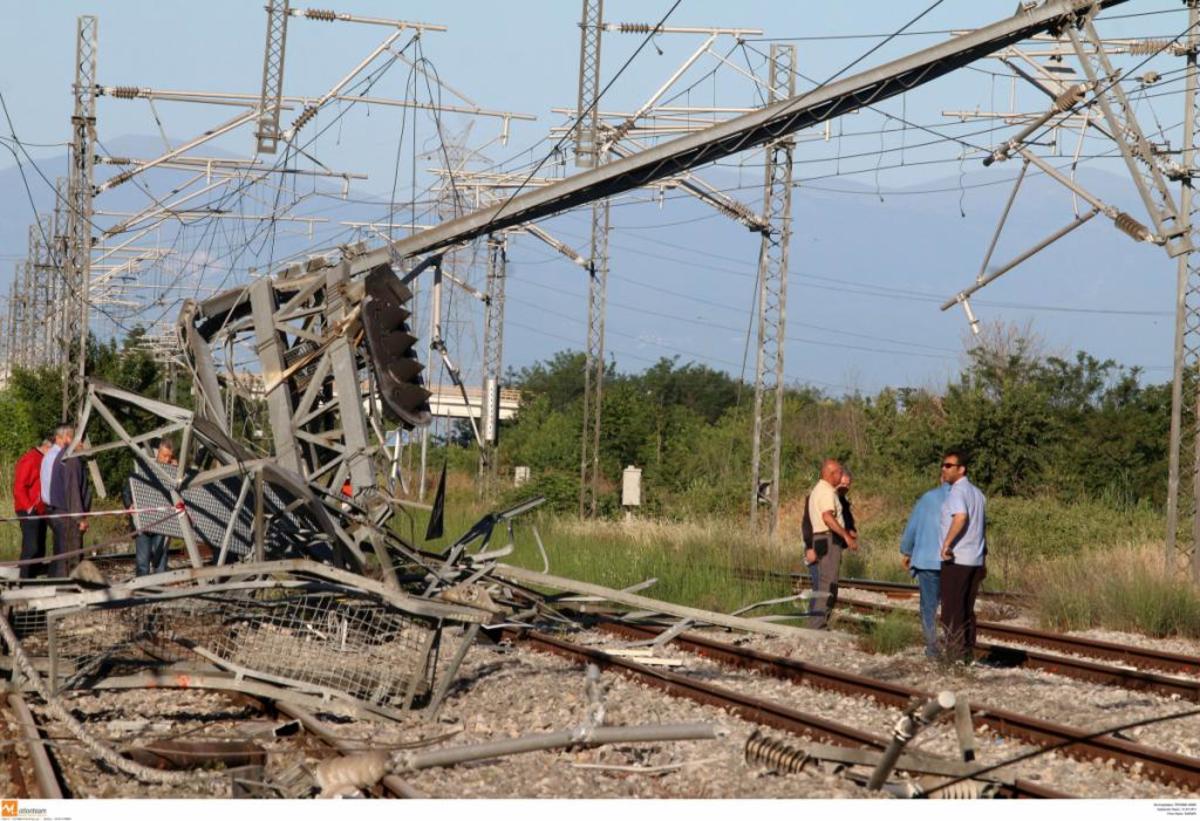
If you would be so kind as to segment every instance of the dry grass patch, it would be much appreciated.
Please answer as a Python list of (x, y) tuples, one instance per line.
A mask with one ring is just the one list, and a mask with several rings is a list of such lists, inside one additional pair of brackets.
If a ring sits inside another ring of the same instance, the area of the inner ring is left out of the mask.
[(1162, 543), (1143, 543), (1091, 551), (1066, 558), (1047, 561), (1027, 571), (1025, 587), (1031, 592), (1034, 615), (1044, 627), (1060, 630), (1078, 630), (1096, 627), (1141, 633), (1155, 637), (1178, 636), (1200, 638), (1200, 592), (1184, 574), (1165, 568)]

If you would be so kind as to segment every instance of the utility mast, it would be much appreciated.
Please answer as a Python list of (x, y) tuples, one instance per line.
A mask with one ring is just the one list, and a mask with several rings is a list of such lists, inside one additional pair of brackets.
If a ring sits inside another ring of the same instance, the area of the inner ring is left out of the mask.
[(1181, 187), (1179, 221), (1192, 238), (1193, 251), (1177, 258), (1176, 314), (1170, 433), (1169, 474), (1166, 546), (1166, 562), (1169, 570), (1186, 563), (1194, 582), (1200, 583), (1200, 491), (1200, 371), (1200, 256), (1194, 248), (1200, 243), (1200, 238), (1195, 235), (1193, 181), (1195, 159), (1197, 74), (1197, 50), (1200, 44), (1197, 28), (1200, 24), (1200, 0), (1188, 0), (1188, 33), (1187, 40), (1181, 164), (1177, 174)]
[(64, 271), (68, 292), (66, 323), (62, 412), (64, 418), (71, 418), (84, 399), (84, 375), (86, 363), (89, 315), (90, 259), (92, 242), (93, 168), (96, 117), (95, 100), (98, 36), (98, 17), (85, 15), (78, 18), (77, 31), (74, 100), (67, 195), (68, 221)]
[[(591, 516), (596, 514), (600, 462), (599, 447), (601, 426), (604, 367), (604, 330), (608, 266), (608, 241), (610, 222), (609, 199), (592, 202), (591, 252), (588, 285), (587, 335), (581, 432), (579, 516)], [(579, 120), (576, 131), (576, 164), (581, 167), (592, 167), (604, 162), (604, 152), (599, 149), (598, 116), (598, 100), (600, 88), (600, 62), (603, 19), (603, 0), (582, 0), (581, 45), (579, 91), (577, 106)]]
[(480, 432), (483, 444), (480, 461), (481, 490), (484, 498), (490, 498), (494, 493), (498, 470), (496, 462), (500, 392), (503, 364), (503, 347), (507, 254), (507, 245), (504, 233), (490, 237), (487, 242), (487, 267), (482, 366), (482, 387)]
[(289, 13), (289, 0), (269, 0), (266, 8), (268, 17), (264, 55), (263, 76), (256, 131), (257, 151), (262, 154), (275, 154), (279, 140), (283, 137), (280, 127), (280, 111), (284, 70), (286, 38)]
[[(778, 521), (783, 398), (784, 358), (788, 255), (791, 232), (791, 183), (795, 140), (790, 135), (766, 145), (765, 153), (764, 216), (770, 228), (762, 234), (758, 271), (758, 337), (755, 378), (755, 395), (752, 452), (752, 478), (750, 516), (751, 529), (756, 529), (765, 518), (768, 535), (773, 535)], [(772, 44), (768, 73), (769, 103), (795, 96), (795, 46)]]

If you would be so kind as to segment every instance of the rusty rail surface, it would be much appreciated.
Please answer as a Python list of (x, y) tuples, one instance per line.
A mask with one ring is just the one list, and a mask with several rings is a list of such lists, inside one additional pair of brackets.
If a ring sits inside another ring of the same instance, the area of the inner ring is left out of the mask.
[[(998, 735), (1016, 738), (1038, 745), (1055, 746), (1065, 755), (1079, 759), (1102, 761), (1113, 760), (1126, 769), (1140, 763), (1145, 777), (1169, 785), (1177, 783), (1200, 791), (1200, 760), (1117, 738), (1107, 734), (1097, 734), (984, 705), (972, 704), (972, 720), (976, 728), (986, 726)], [(719, 642), (685, 632), (671, 641), (675, 646), (727, 665), (753, 670), (772, 677), (857, 696), (867, 696), (887, 705), (904, 708), (915, 698), (927, 699), (931, 694), (912, 687), (878, 680)], [(653, 638), (660, 632), (656, 629), (608, 622), (600, 625), (601, 629), (631, 639)]]
[[(13, 692), (8, 695), (8, 704), (19, 726), (19, 733), (30, 755), (30, 759), (37, 785), (37, 796), (23, 796), (49, 799), (61, 799), (70, 795), (57, 769), (51, 759), (47, 746), (43, 740), (39, 724), (20, 693)], [(14, 767), (20, 767), (16, 763), (15, 751), (10, 751), (8, 755)]]
[[(691, 677), (646, 666), (538, 632), (505, 628), (502, 632), (503, 638), (543, 652), (559, 655), (581, 664), (592, 663), (672, 695), (719, 708), (750, 722), (826, 741), (843, 746), (884, 750), (888, 739), (815, 715), (801, 712), (777, 703), (706, 683)], [(1002, 789), (1001, 794), (1013, 798), (1069, 798), (1074, 797), (1046, 786), (1025, 780), (1018, 780)]]

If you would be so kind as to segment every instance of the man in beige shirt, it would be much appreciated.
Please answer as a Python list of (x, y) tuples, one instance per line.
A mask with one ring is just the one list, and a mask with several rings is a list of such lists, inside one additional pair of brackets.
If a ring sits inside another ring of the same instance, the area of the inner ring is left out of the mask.
[(856, 534), (846, 531), (841, 501), (836, 489), (843, 475), (843, 468), (835, 459), (825, 459), (821, 465), (820, 478), (809, 494), (808, 513), (813, 530), (813, 546), (806, 550), (806, 559), (812, 578), (812, 597), (808, 614), (807, 626), (813, 629), (826, 629), (837, 598), (837, 585), (843, 549), (858, 550)]

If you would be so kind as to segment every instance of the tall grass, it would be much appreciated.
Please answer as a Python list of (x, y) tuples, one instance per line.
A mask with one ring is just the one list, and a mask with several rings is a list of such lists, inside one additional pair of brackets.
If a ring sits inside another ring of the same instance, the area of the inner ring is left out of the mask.
[(1155, 637), (1179, 636), (1200, 639), (1200, 591), (1180, 574), (1166, 570), (1161, 544), (1150, 543), (1094, 550), (1068, 557), (1046, 561), (1028, 569), (1024, 575), (1026, 588), (1033, 596), (1033, 611), (1042, 626), (1059, 630), (1077, 630), (1097, 627), (1142, 633)]

